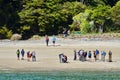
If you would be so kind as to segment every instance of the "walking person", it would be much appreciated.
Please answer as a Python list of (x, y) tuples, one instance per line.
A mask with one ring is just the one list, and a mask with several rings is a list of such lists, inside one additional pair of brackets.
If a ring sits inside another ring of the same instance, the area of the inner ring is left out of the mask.
[(112, 52), (110, 51), (108, 52), (109, 58), (109, 62), (112, 62)]
[(21, 51), (22, 58), (20, 59), (23, 60), (24, 60), (24, 56), (25, 52), (23, 48)]
[(18, 60), (20, 59), (20, 53), (19, 48), (16, 52)]
[(56, 40), (56, 38), (53, 34), (52, 43), (53, 41), (53, 46), (55, 46)]
[(46, 34), (46, 40), (45, 38), (46, 44), (46, 46), (48, 46), (49, 40), (49, 38)]

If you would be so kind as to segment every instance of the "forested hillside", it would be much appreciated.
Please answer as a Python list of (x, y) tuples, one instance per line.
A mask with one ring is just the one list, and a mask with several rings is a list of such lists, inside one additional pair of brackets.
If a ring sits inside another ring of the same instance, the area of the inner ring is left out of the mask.
[(54, 35), (60, 34), (62, 33), (64, 29), (72, 31), (79, 31), (82, 33), (95, 33), (114, 32), (120, 32), (120, 0), (0, 0), (0, 38), (2, 39), (9, 38), (15, 33), (21, 34), (23, 37), (23, 39), (26, 39), (34, 35), (39, 35), (41, 36), (47, 34), (47, 35), (51, 35), (56, 34)]

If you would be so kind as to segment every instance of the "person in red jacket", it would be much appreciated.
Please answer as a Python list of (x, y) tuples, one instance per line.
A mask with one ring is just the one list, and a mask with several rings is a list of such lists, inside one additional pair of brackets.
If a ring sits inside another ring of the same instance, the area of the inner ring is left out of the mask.
[(46, 46), (48, 46), (49, 40), (49, 38), (46, 34)]

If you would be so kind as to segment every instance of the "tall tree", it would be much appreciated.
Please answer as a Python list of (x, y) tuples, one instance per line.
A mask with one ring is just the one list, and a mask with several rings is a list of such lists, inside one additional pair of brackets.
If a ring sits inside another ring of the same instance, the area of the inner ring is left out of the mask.
[(110, 9), (112, 9), (108, 6), (99, 5), (99, 6), (91, 11), (90, 15), (90, 19), (94, 21), (96, 25), (96, 29), (97, 28), (99, 32), (103, 32), (105, 28), (105, 22), (110, 19), (111, 19), (110, 16)]
[(37, 34), (42, 33), (51, 35), (56, 34), (58, 34), (64, 27), (68, 28), (70, 26), (68, 25), (72, 23), (72, 17), (76, 14), (77, 14), (82, 11), (84, 11), (85, 7), (84, 5), (83, 5), (79, 2), (69, 2), (65, 1), (65, 2), (61, 0), (45, 0), (47, 1), (42, 0), (38, 1), (40, 0), (29, 0), (31, 1), (27, 1), (25, 5), (22, 6), (24, 7), (23, 10), (19, 13), (21, 20), (21, 26), (25, 27), (24, 25), (28, 26), (30, 30), (28, 31), (33, 34)]
[(111, 12), (112, 18), (115, 25), (114, 24), (113, 30), (120, 30), (120, 1), (118, 2), (117, 3), (113, 8), (112, 6)]
[(115, 23), (120, 25), (120, 1), (113, 7), (112, 7), (111, 11), (113, 19)]
[(19, 2), (20, 4), (19, 0), (0, 0), (0, 23), (1, 21), (0, 26), (6, 25), (10, 27), (13, 27), (16, 22), (17, 22), (19, 18), (17, 14), (17, 12), (19, 9)]

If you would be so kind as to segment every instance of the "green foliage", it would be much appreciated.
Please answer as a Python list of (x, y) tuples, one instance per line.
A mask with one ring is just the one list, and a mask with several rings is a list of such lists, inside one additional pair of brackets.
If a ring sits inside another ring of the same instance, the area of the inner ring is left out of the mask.
[[(29, 1), (25, 4), (23, 9), (19, 14), (19, 15), (21, 19), (21, 21), (20, 21), (22, 25), (26, 25), (26, 24), (30, 26), (30, 31), (34, 34), (41, 33), (41, 32), (45, 34), (54, 35), (52, 34), (57, 34), (62, 31), (64, 27), (66, 28), (70, 27), (68, 25), (72, 23), (72, 17), (82, 11), (84, 11), (85, 7), (84, 5), (79, 2), (68, 2), (64, 1), (66, 2), (60, 0), (52, 1), (54, 0), (49, 0), (45, 2), (43, 1), (45, 0), (32, 0), (30, 1)], [(63, 28), (60, 27), (62, 26)], [(65, 3), (62, 3), (63, 2)]]
[[(92, 32), (105, 32), (109, 31), (118, 30), (120, 29), (120, 6), (120, 0), (0, 0), (0, 28), (2, 29), (3, 26), (6, 25), (6, 28), (12, 32), (14, 35), (14, 33), (18, 33), (22, 34), (23, 38), (26, 39), (32, 36), (33, 35), (43, 35), (47, 34), (50, 35), (62, 33), (62, 32), (64, 28), (74, 30), (79, 30), (83, 32), (83, 33)], [(93, 24), (91, 25), (90, 23), (92, 20)]]
[[(97, 31), (99, 32), (103, 32), (105, 27), (105, 23), (106, 21), (111, 19), (110, 13), (110, 9), (112, 9), (108, 6), (98, 5), (98, 7), (93, 9), (92, 11), (91, 9), (90, 16), (90, 20), (93, 20), (95, 22)], [(109, 24), (109, 23), (108, 22), (108, 24)], [(107, 24), (106, 23), (106, 25), (107, 25)]]
[(113, 19), (113, 20), (115, 23), (120, 25), (120, 0), (111, 10), (112, 15)]
[(6, 28), (8, 27), (4, 26), (0, 29), (0, 37), (3, 38), (9, 38), (10, 39), (12, 35), (12, 31)]
[(22, 35), (25, 31), (29, 31), (30, 30), (30, 26), (29, 26), (23, 25), (25, 26), (21, 26), (19, 30), (21, 33)]
[[(19, 33), (22, 35), (23, 39), (27, 39), (31, 37), (32, 35), (31, 36), (32, 33), (30, 31), (30, 26), (26, 25), (22, 26), (21, 26), (19, 30), (18, 28)], [(26, 35), (27, 33), (27, 37)]]
[(90, 11), (88, 10), (87, 9), (84, 13), (80, 13), (77, 15), (73, 17), (73, 21), (74, 21), (72, 25), (71, 24), (71, 28), (75, 29), (78, 28), (79, 28), (79, 30), (83, 33), (90, 33), (93, 26), (89, 23), (88, 19)]

